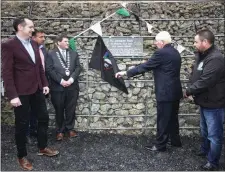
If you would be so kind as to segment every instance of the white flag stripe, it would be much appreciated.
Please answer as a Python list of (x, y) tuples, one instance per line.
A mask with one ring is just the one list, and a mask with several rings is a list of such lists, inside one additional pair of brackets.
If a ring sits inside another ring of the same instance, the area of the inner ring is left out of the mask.
[(102, 29), (99, 21), (98, 23), (97, 23), (90, 27), (91, 29), (99, 35), (102, 36)]
[(154, 27), (152, 25), (147, 22), (146, 21), (147, 28), (149, 33), (152, 33), (152, 30), (150, 30)]
[(177, 49), (179, 53), (183, 52), (185, 49), (185, 47), (181, 46), (183, 45), (178, 44)]

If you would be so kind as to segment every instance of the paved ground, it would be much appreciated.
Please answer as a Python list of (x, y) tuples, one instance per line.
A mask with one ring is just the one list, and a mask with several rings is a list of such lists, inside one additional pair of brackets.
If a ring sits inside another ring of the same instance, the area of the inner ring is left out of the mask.
[[(101, 135), (97, 134), (81, 133), (78, 138), (71, 140), (67, 139), (61, 142), (55, 142), (54, 131), (50, 129), (49, 134), (49, 144), (60, 151), (60, 155), (51, 158), (47, 157), (37, 156), (37, 149), (35, 144), (28, 146), (28, 158), (33, 164), (34, 170), (41, 171), (166, 171), (198, 171), (200, 170), (199, 166), (204, 163), (207, 159), (196, 157), (192, 151), (198, 148), (199, 144), (199, 139), (195, 138), (182, 137), (183, 147), (181, 148), (176, 148), (170, 147), (167, 152), (159, 153), (155, 153), (144, 149), (144, 145), (151, 144), (154, 138), (149, 138), (142, 136), (137, 137), (117, 135)], [(4, 126), (1, 126), (2, 131), (1, 136), (1, 171), (21, 171), (21, 170), (16, 161), (16, 149), (14, 141), (14, 127)], [(224, 164), (224, 152), (221, 159), (221, 171), (225, 171)]]

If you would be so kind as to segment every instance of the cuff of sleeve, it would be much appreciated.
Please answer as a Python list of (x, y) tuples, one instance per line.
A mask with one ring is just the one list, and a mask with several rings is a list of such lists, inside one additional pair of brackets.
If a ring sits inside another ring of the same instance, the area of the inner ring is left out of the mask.
[(62, 84), (63, 80), (64, 79), (61, 79), (60, 84)]
[(131, 69), (126, 72), (126, 76), (129, 78), (133, 76), (132, 75), (131, 70), (133, 69)]
[(69, 82), (71, 82), (71, 85), (74, 81), (74, 80), (71, 76), (69, 79)]

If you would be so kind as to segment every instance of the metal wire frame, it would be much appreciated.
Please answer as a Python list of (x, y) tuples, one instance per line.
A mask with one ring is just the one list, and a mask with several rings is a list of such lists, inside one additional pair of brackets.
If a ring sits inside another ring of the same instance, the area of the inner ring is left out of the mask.
[[(141, 130), (146, 129), (144, 130), (149, 129), (158, 129), (155, 127), (143, 127), (139, 128), (133, 127), (123, 127), (113, 128), (107, 127), (109, 128), (105, 127), (106, 128), (103, 127), (101, 128), (89, 128), (89, 130)], [(179, 127), (179, 129), (200, 129), (200, 127)], [(79, 130), (81, 128), (75, 128)]]
[[(81, 83), (87, 83), (85, 82), (90, 83), (95, 83), (102, 84), (106, 84), (109, 82), (99, 81), (93, 81), (90, 80), (86, 81), (78, 81)], [(154, 80), (124, 80), (126, 83), (126, 81), (131, 82), (154, 82)], [(190, 81), (187, 79), (181, 79), (181, 82), (185, 83)]]
[[(135, 117), (133, 118), (138, 117), (153, 117), (153, 115), (110, 115), (112, 116), (108, 115), (109, 116), (105, 115), (82, 115), (76, 114), (76, 117), (92, 117), (107, 118), (131, 118)], [(187, 114), (181, 113), (183, 114), (178, 114), (178, 116), (197, 116), (200, 114), (196, 113), (191, 113)], [(9, 111), (1, 111), (1, 113), (11, 113), (15, 112), (11, 110)], [(127, 103), (125, 104), (129, 104), (131, 103)], [(134, 104), (133, 102), (132, 104)]]
[[(155, 19), (157, 18), (152, 19), (148, 19), (142, 18), (146, 21), (200, 21), (198, 20), (202, 21), (207, 20), (205, 21), (212, 20), (225, 20), (225, 18), (192, 18), (184, 19), (180, 18), (178, 19), (172, 18), (174, 19), (165, 18), (161, 19), (163, 18)], [(46, 18), (45, 17), (41, 18), (32, 18), (32, 20), (71, 20), (88, 21), (94, 21), (100, 18), (76, 18), (70, 17), (72, 18), (62, 17), (58, 18), (50, 17)], [(136, 21), (136, 19), (119, 19), (121, 21)], [(13, 19), (17, 17), (15, 17), (1, 17), (1, 19)], [(118, 19), (106, 19), (105, 21), (118, 21)]]
[[(144, 56), (131, 56), (127, 57), (129, 56), (124, 57), (120, 56), (114, 56), (116, 60), (117, 59), (143, 59), (151, 57), (151, 54)], [(184, 56), (180, 56), (183, 58), (193, 58), (196, 56), (192, 55), (188, 55)], [(87, 59), (85, 58), (91, 59), (91, 57), (78, 57), (81, 59)]]
[[(50, 1), (46, 1), (32, 0), (33, 3), (37, 2), (41, 3), (39, 2), (50, 3), (57, 3), (62, 4), (71, 3), (69, 4), (74, 3), (88, 3), (86, 2), (91, 3), (119, 3), (122, 1), (96, 1), (98, 0), (94, 1), (92, 0), (80, 1), (82, 0), (74, 1), (70, 0), (64, 1), (53, 1), (55, 0)], [(168, 1), (166, 0), (162, 1), (158, 0), (154, 0), (152, 1), (138, 1), (138, 3), (180, 3), (178, 2), (182, 3), (199, 2), (211, 2), (211, 0), (183, 0), (184, 1), (180, 0), (181, 1), (173, 0), (168, 0)], [(32, 1), (21, 0), (16, 1), (19, 2), (30, 2)], [(15, 0), (6, 0), (3, 2), (15, 2)], [(137, 1), (125, 1), (128, 3), (137, 3)]]
[[(155, 35), (151, 36), (143, 36), (139, 35), (141, 36), (102, 36), (102, 38), (116, 38), (123, 37), (127, 38), (125, 37), (138, 38), (155, 38)], [(190, 35), (184, 36), (177, 36), (171, 35), (171, 37), (176, 38), (192, 38), (194, 37)], [(96, 38), (99, 36), (95, 35), (97, 36), (89, 35), (91, 36), (79, 36), (79, 38)], [(16, 35), (1, 35), (1, 37), (11, 37)], [(219, 34), (221, 35), (215, 35), (215, 37), (225, 37), (225, 35), (223, 34)], [(44, 35), (47, 37), (55, 37), (59, 35), (57, 35)]]
[[(143, 117), (153, 117), (153, 115), (110, 115), (112, 116), (108, 115), (109, 116), (105, 115), (91, 115), (93, 116), (87, 115), (75, 115), (78, 117), (92, 117), (107, 118), (128, 118)], [(188, 114), (178, 114), (178, 116), (197, 116), (200, 114), (195, 113), (192, 113)]]
[[(143, 123), (144, 125), (145, 126), (140, 128), (128, 127), (120, 127), (114, 128), (108, 127), (102, 128), (104, 127), (98, 128), (92, 128), (88, 127), (88, 130), (135, 130), (152, 129), (156, 129), (156, 127), (146, 127), (145, 123)], [(88, 117), (90, 120), (90, 117), (109, 118), (117, 118), (136, 117), (152, 117), (152, 115), (129, 115), (125, 116), (119, 115), (108, 116), (102, 115), (77, 115), (77, 117)], [(224, 20), (224, 18), (200, 18), (196, 19), (192, 18), (193, 19), (144, 19), (147, 21), (186, 21), (205, 20)], [(53, 20), (57, 19), (64, 20), (86, 20), (90, 21), (95, 19), (87, 18), (38, 18), (33, 20), (46, 20), (44, 19)], [(103, 83), (108, 83), (106, 82), (97, 82), (88, 80), (88, 75), (85, 76), (87, 76), (86, 81), (79, 81), (87, 83), (87, 89), (89, 83), (98, 83), (102, 84)], [(154, 82), (154, 80), (133, 80), (133, 82), (137, 82), (135, 81), (142, 82)], [(180, 127), (180, 129), (199, 129), (199, 127)], [(179, 114), (179, 116), (196, 116), (199, 114)], [(137, 37), (152, 38), (156, 36), (128, 36), (131, 37)], [(81, 36), (79, 37), (88, 38), (97, 38), (97, 36)], [(15, 17), (13, 17), (0, 17), (3, 19), (11, 19)], [(171, 36), (174, 37), (182, 37), (180, 38), (189, 37), (193, 37), (191, 36)], [(129, 21), (133, 21), (136, 19), (121, 19), (124, 20)], [(119, 19), (107, 19), (107, 21), (114, 21)], [(3, 37), (13, 36), (15, 35), (0, 35)], [(54, 37), (57, 35), (45, 35), (48, 37)], [(214, 36), (220, 37), (224, 37), (224, 35), (216, 35)], [(37, 1), (38, 2), (53, 2), (51, 1)], [(29, 2), (31, 1), (17, 1), (20, 2)], [(185, 2), (183, 1), (171, 1), (174, 2)], [(89, 100), (89, 109), (91, 104), (91, 103)], [(58, 2), (57, 0), (57, 3), (66, 3), (64, 2)], [(188, 80), (183, 80), (184, 82), (188, 82)], [(87, 56), (85, 59), (89, 60), (88, 59)], [(87, 122), (90, 124), (90, 121)], [(36, 2), (36, 1), (32, 1), (32, 2)], [(190, 56), (188, 57), (192, 57), (194, 56)], [(164, 1), (161, 1), (161, 2), (165, 2)], [(109, 36), (109, 37), (113, 37), (112, 36)], [(169, 1), (165, 1), (166, 2), (168, 2)], [(114, 37), (116, 37), (117, 36), (113, 36)], [(122, 58), (124, 57), (119, 57)], [(130, 103), (125, 103), (128, 104)]]

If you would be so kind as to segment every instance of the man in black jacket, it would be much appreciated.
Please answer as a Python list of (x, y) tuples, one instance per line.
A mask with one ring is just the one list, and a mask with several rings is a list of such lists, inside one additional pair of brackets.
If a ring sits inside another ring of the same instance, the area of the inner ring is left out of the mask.
[(169, 33), (164, 30), (156, 35), (156, 41), (155, 43), (158, 49), (152, 56), (148, 61), (131, 69), (127, 71), (123, 71), (116, 73), (116, 77), (126, 76), (130, 77), (146, 72), (153, 70), (154, 79), (155, 83), (155, 88), (157, 104), (157, 133), (156, 144), (153, 146), (146, 146), (146, 148), (152, 151), (165, 151), (168, 140), (170, 138), (172, 146), (180, 147), (181, 143), (179, 133), (178, 113), (179, 109), (179, 104), (180, 100), (183, 96), (182, 93), (182, 89), (180, 79), (181, 57), (179, 53), (171, 44), (171, 37)]
[(225, 97), (225, 71), (224, 58), (221, 52), (215, 47), (214, 42), (214, 36), (212, 32), (206, 29), (198, 32), (195, 37), (195, 41), (194, 45), (198, 51), (196, 54), (196, 61), (193, 70), (191, 78), (191, 84), (186, 90), (185, 97), (192, 95), (194, 99), (196, 104), (200, 106), (200, 112), (201, 116), (200, 121), (201, 135), (203, 138), (203, 142), (201, 146), (200, 152), (197, 154), (200, 156), (207, 156), (208, 162), (202, 166), (202, 169), (207, 170), (216, 170), (219, 166), (219, 160), (221, 155), (223, 140), (223, 129)]
[[(56, 125), (57, 131), (56, 140), (60, 141), (63, 139), (65, 131), (69, 133), (69, 137), (77, 137), (77, 133), (74, 131), (75, 117), (75, 112), (79, 91), (78, 79), (81, 71), (81, 68), (79, 60), (78, 53), (69, 49), (68, 50), (69, 45), (67, 36), (64, 35), (56, 37), (56, 41), (57, 47), (50, 52), (48, 54), (46, 61), (46, 71), (49, 77), (49, 81), (51, 98), (52, 103), (55, 109), (56, 117)], [(65, 117), (63, 116), (65, 112)]]

